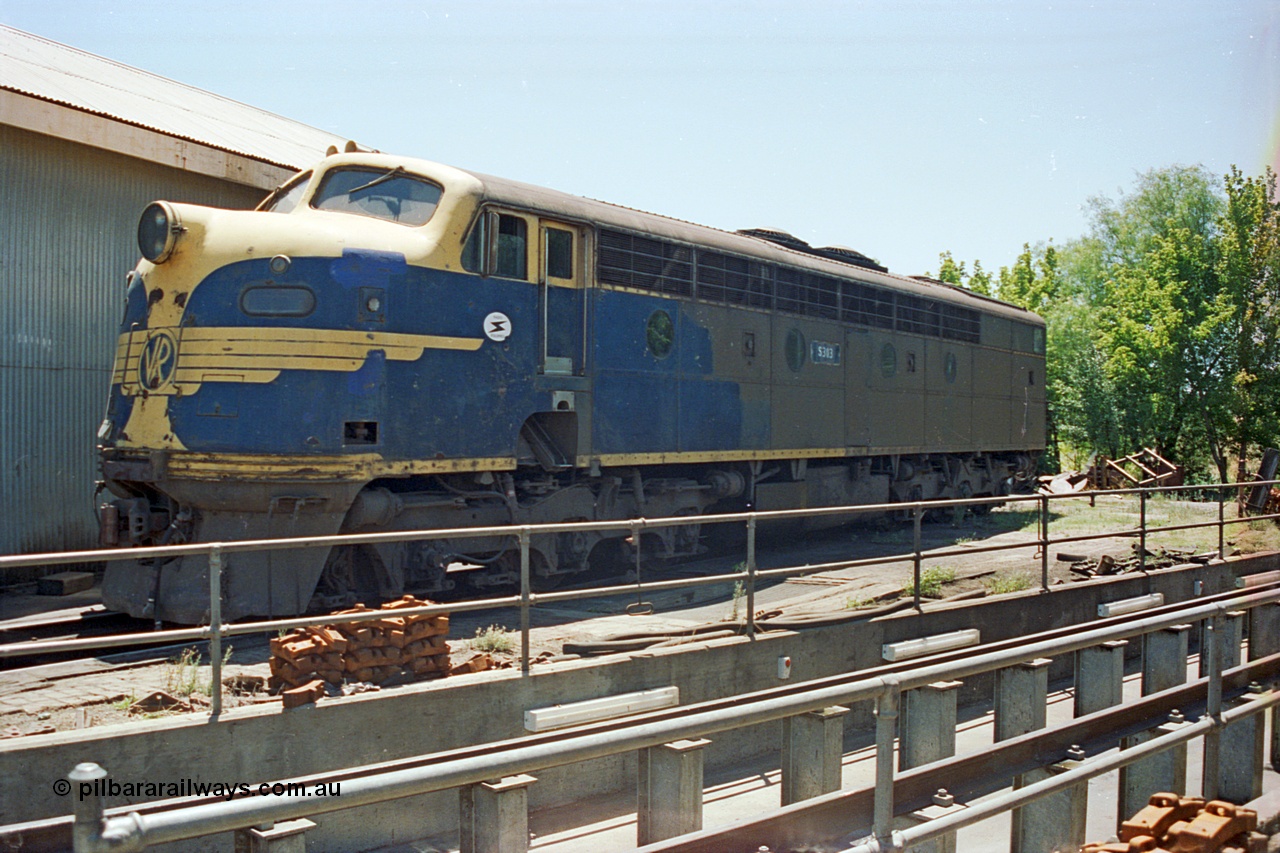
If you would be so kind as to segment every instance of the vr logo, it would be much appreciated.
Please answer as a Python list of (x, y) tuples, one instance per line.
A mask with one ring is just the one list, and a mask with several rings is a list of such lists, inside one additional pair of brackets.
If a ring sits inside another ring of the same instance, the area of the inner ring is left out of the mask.
[(177, 346), (175, 340), (168, 332), (160, 331), (151, 336), (143, 347), (138, 364), (138, 381), (145, 389), (154, 390), (166, 385), (172, 380), (177, 358)]

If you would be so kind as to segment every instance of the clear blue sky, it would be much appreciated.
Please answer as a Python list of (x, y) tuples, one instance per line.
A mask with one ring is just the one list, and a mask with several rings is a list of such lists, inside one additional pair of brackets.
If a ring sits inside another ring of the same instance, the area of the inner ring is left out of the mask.
[(1136, 174), (1155, 167), (1199, 163), (1220, 174), (1235, 163), (1251, 175), (1280, 160), (1280, 3), (1273, 0), (1146, 2), (768, 2), (516, 0), (453, 2), (207, 2), (0, 0), (3, 23), (236, 99), (395, 153), (414, 155), (724, 228), (777, 226), (817, 245), (847, 244), (906, 274), (935, 271), (940, 250), (994, 269), (1012, 262), (1024, 242), (1066, 241), (1084, 233), (1086, 199), (1130, 188)]

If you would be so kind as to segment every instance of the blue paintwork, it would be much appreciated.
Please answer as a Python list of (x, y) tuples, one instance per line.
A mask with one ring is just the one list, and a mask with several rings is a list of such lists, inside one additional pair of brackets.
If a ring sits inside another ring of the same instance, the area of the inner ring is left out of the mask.
[[(688, 305), (676, 300), (619, 291), (600, 290), (595, 293), (595, 376), (593, 452), (600, 454), (749, 449), (768, 446), (767, 418), (753, 418), (751, 427), (745, 425), (743, 404), (737, 382), (715, 379), (710, 329), (700, 325), (683, 309)], [(668, 312), (675, 326), (675, 347), (662, 359), (649, 350), (645, 334), (649, 316), (660, 310)]]
[[(398, 254), (348, 249), (341, 258), (295, 258), (285, 276), (273, 276), (265, 259), (239, 261), (215, 271), (193, 289), (185, 308), (184, 325), (200, 327), (256, 327), (352, 330), (481, 338), (483, 317), (495, 310), (510, 316), (514, 333), (502, 343), (485, 339), (478, 351), (428, 350), (415, 362), (389, 361), (376, 349), (356, 372), (286, 370), (271, 384), (204, 382), (194, 395), (167, 398), (174, 434), (191, 451), (297, 455), (377, 452), (387, 459), (460, 459), (513, 456), (520, 426), (530, 414), (551, 409), (551, 390), (537, 388), (536, 375), (541, 353), (539, 288), (527, 283), (412, 267)], [(694, 322), (680, 301), (619, 291), (551, 289), (549, 346), (552, 354), (581, 352), (581, 298), (591, 299), (593, 345), (586, 380), (593, 388), (592, 454), (751, 449), (768, 447), (768, 402), (743, 403), (738, 383), (715, 379), (711, 330)], [(309, 287), (316, 295), (315, 311), (308, 317), (252, 317), (242, 312), (240, 296), (246, 289), (267, 284)], [(649, 350), (645, 330), (650, 315), (666, 310), (676, 327), (673, 350), (661, 359)], [(344, 445), (343, 424), (353, 421), (377, 421), (378, 443)], [(130, 288), (127, 324), (146, 312), (142, 286)], [(132, 401), (113, 389), (116, 423), (124, 424)], [(377, 293), (382, 306), (375, 315), (363, 309), (370, 293)]]
[[(189, 450), (209, 452), (323, 454), (376, 452), (391, 460), (512, 456), (519, 427), (530, 413), (550, 408), (550, 393), (533, 388), (538, 343), (536, 289), (527, 284), (407, 266), (398, 254), (349, 251), (340, 259), (295, 258), (286, 276), (272, 276), (264, 260), (242, 261), (217, 270), (194, 289), (187, 305), (185, 322), (197, 326), (315, 328), (482, 338), (482, 319), (493, 310), (509, 315), (516, 333), (502, 343), (485, 339), (477, 352), (427, 349), (416, 362), (388, 361), (380, 350), (374, 350), (356, 372), (285, 370), (275, 382), (265, 384), (204, 382), (196, 394), (168, 399), (174, 432)], [(317, 307), (309, 317), (254, 317), (241, 312), (239, 296), (246, 288), (267, 282), (308, 286), (316, 293)], [(378, 421), (380, 441), (373, 445), (343, 445), (343, 424), (349, 421)], [(370, 287), (378, 289), (382, 305), (379, 320), (360, 313)]]

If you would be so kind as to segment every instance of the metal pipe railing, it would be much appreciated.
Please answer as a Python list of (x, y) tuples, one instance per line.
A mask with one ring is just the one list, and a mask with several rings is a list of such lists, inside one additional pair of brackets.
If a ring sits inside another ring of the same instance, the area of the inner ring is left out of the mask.
[[(1225, 712), (1218, 718), (1208, 716), (1133, 747), (1122, 750), (1113, 755), (1094, 758), (1044, 780), (987, 799), (918, 826), (876, 834), (876, 838), (845, 850), (841, 853), (887, 853), (891, 851), (902, 851), (1069, 788), (1153, 755), (1167, 751), (1201, 736), (1205, 738), (1207, 755), (1208, 739), (1219, 734), (1224, 726), (1280, 705), (1280, 691), (1254, 700)], [(1213, 799), (1207, 789), (1211, 777), (1216, 788), (1216, 774), (1206, 774), (1205, 800)]]
[[(117, 559), (130, 560), (205, 554), (210, 561), (210, 625), (198, 628), (176, 629), (93, 638), (0, 644), (0, 660), (21, 655), (113, 648), (167, 641), (208, 641), (213, 672), (213, 717), (221, 709), (221, 640), (226, 637), (309, 626), (342, 624), (386, 617), (380, 612), (286, 618), (224, 625), (220, 619), (221, 577), (228, 555), (260, 550), (285, 550), (438, 539), (456, 537), (514, 536), (520, 551), (520, 590), (518, 595), (399, 610), (396, 614), (407, 616), (478, 611), (514, 607), (520, 610), (521, 670), (527, 673), (530, 665), (530, 609), (538, 604), (602, 597), (635, 591), (639, 605), (646, 593), (721, 584), (744, 584), (747, 602), (744, 630), (748, 637), (756, 636), (755, 598), (759, 581), (807, 575), (838, 568), (884, 565), (911, 559), (913, 571), (913, 605), (919, 609), (923, 557), (921, 526), (926, 511), (1035, 501), (1040, 535), (1034, 542), (929, 551), (931, 558), (1036, 547), (1041, 561), (1041, 591), (1049, 592), (1049, 547), (1108, 538), (1139, 536), (1140, 565), (1145, 565), (1146, 539), (1149, 534), (1217, 526), (1220, 558), (1224, 549), (1225, 525), (1280, 518), (1280, 514), (1225, 519), (1224, 507), (1226, 491), (1278, 484), (1280, 480), (1243, 483), (1184, 486), (1159, 486), (1065, 494), (986, 497), (698, 516), (698, 524), (746, 523), (747, 576), (736, 573), (677, 580), (643, 582), (640, 570), (640, 537), (645, 530), (689, 524), (690, 517), (683, 517), (391, 532), (68, 552), (53, 554), (0, 556), (0, 572), (7, 568), (58, 565)], [(913, 522), (911, 553), (809, 566), (760, 570), (755, 559), (759, 523), (822, 517), (909, 512)], [(589, 530), (629, 531), (634, 540), (637, 565), (635, 584), (551, 593), (533, 593), (530, 565), (531, 539), (535, 535)], [(1052, 538), (1049, 534), (1051, 501), (1055, 500), (1138, 495), (1140, 502), (1138, 529)], [(1147, 525), (1147, 495), (1212, 489), (1219, 495), (1219, 520), (1153, 528)]]
[[(1044, 640), (990, 652), (977, 651), (958, 660), (917, 666), (900, 673), (891, 673), (780, 696), (758, 699), (701, 711), (694, 705), (687, 714), (568, 737), (552, 742), (513, 747), (494, 754), (462, 757), (388, 771), (375, 770), (344, 780), (340, 797), (313, 797), (300, 801), (287, 798), (247, 797), (103, 821), (100, 801), (95, 815), (77, 813), (77, 820), (98, 828), (99, 838), (111, 837), (111, 846), (89, 839), (77, 828), (77, 853), (102, 850), (124, 851), (272, 822), (277, 822), (477, 783), (487, 780), (629, 752), (684, 738), (699, 737), (773, 721), (833, 705), (864, 701), (876, 701), (877, 732), (874, 828), (879, 840), (892, 838), (894, 766), (893, 747), (901, 692), (938, 681), (955, 680), (1040, 657), (1060, 656), (1082, 648), (1200, 619), (1220, 620), (1226, 612), (1280, 602), (1280, 590), (1269, 590), (1179, 609), (1156, 616), (1125, 620), (1058, 639)], [(1207, 737), (1246, 713), (1246, 708), (1222, 711), (1222, 671), (1220, 658), (1209, 666), (1207, 713), (1197, 734), (1206, 734), (1206, 778), (1212, 774)], [(1019, 790), (1011, 801), (1015, 805), (1060, 789), (1049, 785)], [(1117, 767), (1148, 754), (1135, 748), (1121, 753)], [(1275, 695), (1248, 706), (1253, 714), (1280, 701)], [(89, 766), (79, 765), (74, 773), (85, 776)], [(1182, 741), (1160, 741), (1167, 749)], [(866, 851), (887, 849), (867, 846)]]

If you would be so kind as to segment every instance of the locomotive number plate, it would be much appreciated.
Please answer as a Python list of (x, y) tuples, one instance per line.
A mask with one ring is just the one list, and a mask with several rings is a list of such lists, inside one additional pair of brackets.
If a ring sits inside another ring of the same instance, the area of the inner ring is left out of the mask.
[(840, 364), (841, 350), (840, 344), (818, 341), (810, 342), (810, 359), (813, 364), (838, 366)]

